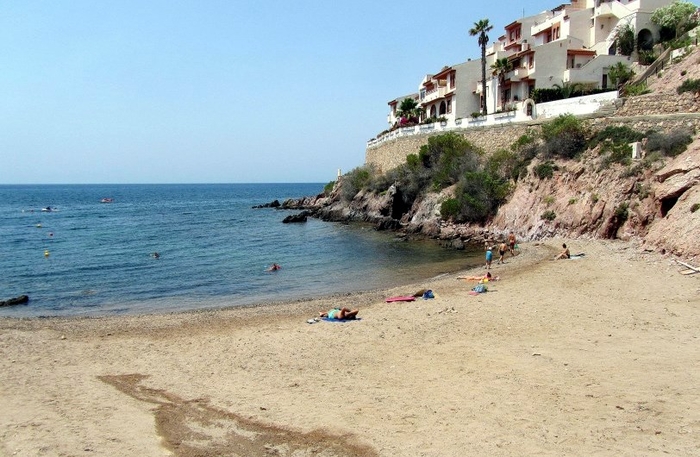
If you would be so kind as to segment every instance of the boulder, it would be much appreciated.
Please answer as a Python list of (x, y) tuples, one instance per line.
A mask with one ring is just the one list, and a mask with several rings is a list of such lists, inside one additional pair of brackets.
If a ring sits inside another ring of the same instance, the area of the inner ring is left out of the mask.
[(285, 223), (295, 223), (306, 222), (308, 217), (308, 212), (304, 211), (302, 212), (294, 215), (290, 215), (284, 218), (282, 222)]
[(279, 201), (278, 200), (274, 200), (274, 201), (267, 203), (259, 205), (254, 206), (252, 207), (253, 209), (266, 208), (279, 208), (281, 205)]
[(0, 307), (9, 306), (11, 306), (23, 304), (27, 304), (30, 298), (26, 295), (22, 295), (17, 297), (9, 299), (5, 301), (0, 301)]

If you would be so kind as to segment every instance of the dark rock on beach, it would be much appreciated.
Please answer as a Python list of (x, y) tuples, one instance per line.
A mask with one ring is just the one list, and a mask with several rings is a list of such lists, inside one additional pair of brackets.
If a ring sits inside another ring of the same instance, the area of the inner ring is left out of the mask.
[(22, 295), (17, 297), (9, 299), (5, 301), (0, 301), (0, 307), (9, 306), (11, 306), (23, 304), (27, 304), (30, 298), (26, 295)]

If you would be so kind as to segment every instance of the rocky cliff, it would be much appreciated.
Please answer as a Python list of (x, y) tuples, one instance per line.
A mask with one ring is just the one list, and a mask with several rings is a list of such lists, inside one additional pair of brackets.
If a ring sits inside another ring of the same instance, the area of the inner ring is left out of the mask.
[[(362, 190), (349, 203), (341, 198), (342, 177), (330, 196), (318, 196), (284, 202), (282, 208), (302, 208), (310, 210), (315, 217), (330, 221), (355, 221), (375, 224), (378, 229), (394, 229), (407, 236), (424, 236), (445, 240), (457, 247), (466, 242), (496, 241), (505, 237), (509, 231), (514, 231), (519, 239), (534, 240), (557, 236), (567, 237), (612, 238), (638, 241), (644, 248), (668, 252), (689, 259), (700, 256), (700, 244), (697, 239), (700, 229), (700, 138), (698, 134), (700, 97), (696, 94), (677, 95), (675, 90), (685, 78), (700, 79), (700, 48), (681, 61), (666, 69), (664, 74), (650, 82), (651, 94), (630, 98), (621, 103), (614, 117), (592, 122), (597, 129), (612, 124), (616, 119), (639, 123), (639, 128), (653, 126), (659, 131), (681, 126), (693, 133), (693, 141), (683, 153), (673, 158), (658, 157), (654, 160), (637, 159), (630, 164), (608, 163), (599, 148), (591, 149), (575, 160), (558, 159), (551, 161), (554, 172), (552, 177), (541, 179), (532, 171), (541, 161), (533, 161), (526, 176), (514, 183), (513, 192), (494, 218), (484, 225), (453, 224), (440, 218), (440, 203), (450, 195), (451, 189), (419, 198), (411, 208), (401, 208), (397, 196), (402, 191), (394, 186), (379, 196)], [(657, 118), (647, 114), (656, 112)]]

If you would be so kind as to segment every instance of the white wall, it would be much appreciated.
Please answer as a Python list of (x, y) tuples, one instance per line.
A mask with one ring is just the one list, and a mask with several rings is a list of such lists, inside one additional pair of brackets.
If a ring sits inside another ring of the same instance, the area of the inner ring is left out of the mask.
[(572, 114), (577, 116), (595, 113), (603, 106), (612, 104), (619, 97), (616, 91), (602, 93), (580, 97), (572, 98), (550, 102), (537, 104), (535, 110), (536, 117), (539, 119), (556, 117), (565, 114)]

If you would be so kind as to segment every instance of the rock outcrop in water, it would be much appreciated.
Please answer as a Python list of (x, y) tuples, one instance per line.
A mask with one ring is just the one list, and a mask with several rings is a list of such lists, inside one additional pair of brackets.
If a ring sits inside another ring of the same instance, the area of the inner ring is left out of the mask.
[(29, 297), (26, 295), (23, 295), (3, 301), (0, 301), (0, 307), (19, 305), (23, 304), (27, 304), (29, 301)]

